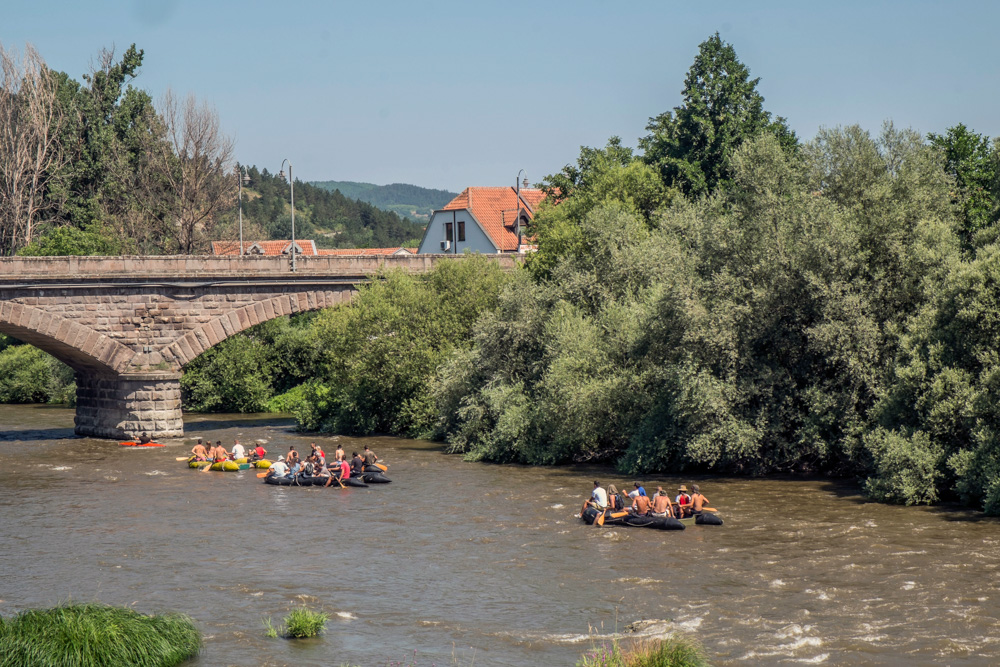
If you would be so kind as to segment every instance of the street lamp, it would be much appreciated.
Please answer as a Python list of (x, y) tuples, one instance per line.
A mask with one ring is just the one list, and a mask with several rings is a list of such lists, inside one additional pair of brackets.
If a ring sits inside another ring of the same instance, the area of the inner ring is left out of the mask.
[(518, 246), (516, 251), (520, 251), (521, 241), (521, 231), (520, 227), (521, 211), (521, 201), (519, 193), (521, 185), (521, 174), (525, 173), (524, 184), (527, 188), (527, 180), (525, 171), (522, 167), (519, 171), (516, 178), (516, 193), (517, 205), (516, 232), (518, 239)]
[(284, 168), (286, 161), (289, 167), (287, 180), (290, 185), (291, 217), (291, 271), (296, 272), (296, 253), (295, 238), (294, 215), (294, 184), (292, 174), (292, 164), (287, 158), (283, 160), (279, 174), (281, 178), (285, 179)]
[(244, 255), (243, 228), (242, 217), (242, 189), (244, 184), (249, 184), (251, 180), (249, 176), (245, 165), (238, 165), (237, 170), (237, 176), (239, 187), (239, 234), (240, 244), (239, 253), (242, 259)]

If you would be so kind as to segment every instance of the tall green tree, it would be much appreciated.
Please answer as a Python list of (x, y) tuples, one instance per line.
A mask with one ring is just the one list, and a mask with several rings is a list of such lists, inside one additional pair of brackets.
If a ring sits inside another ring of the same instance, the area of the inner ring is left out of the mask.
[(652, 118), (646, 128), (651, 133), (640, 140), (645, 160), (659, 172), (665, 185), (675, 187), (691, 197), (711, 192), (728, 181), (732, 174), (731, 160), (734, 153), (743, 143), (763, 132), (775, 135), (783, 147), (791, 151), (797, 144), (796, 135), (787, 127), (784, 117), (773, 118), (763, 107), (764, 99), (757, 90), (759, 78), (750, 79), (750, 70), (738, 59), (734, 48), (716, 33), (699, 46), (699, 51), (685, 79), (682, 105)]
[(942, 152), (946, 172), (956, 180), (953, 199), (962, 211), (962, 225), (958, 231), (966, 250), (971, 250), (987, 242), (996, 241), (996, 232), (991, 230), (1000, 218), (1000, 207), (997, 202), (1000, 195), (1000, 148), (994, 145), (987, 136), (975, 133), (962, 124), (950, 128), (943, 134), (930, 133), (927, 138), (930, 143)]

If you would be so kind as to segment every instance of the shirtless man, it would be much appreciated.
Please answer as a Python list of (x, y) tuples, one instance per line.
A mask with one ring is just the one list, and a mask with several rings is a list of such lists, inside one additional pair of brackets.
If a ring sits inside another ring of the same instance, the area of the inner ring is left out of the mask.
[(221, 441), (217, 441), (215, 446), (209, 451), (211, 459), (216, 462), (223, 462), (227, 460), (229, 456), (229, 454), (223, 445)]
[(651, 504), (647, 495), (637, 495), (635, 498), (631, 507), (632, 512), (637, 515), (647, 515), (651, 509)]
[(693, 515), (697, 516), (702, 514), (703, 508), (709, 504), (709, 499), (700, 493), (700, 487), (697, 485), (693, 485), (691, 498), (693, 509)]
[(671, 506), (671, 502), (669, 496), (663, 491), (662, 487), (659, 487), (657, 492), (654, 496), (652, 506), (652, 512), (653, 516), (662, 517), (673, 517)]
[(294, 462), (299, 460), (299, 456), (297, 451), (296, 451), (294, 446), (290, 446), (288, 454), (286, 456), (286, 461), (290, 466)]
[(192, 448), (191, 452), (195, 461), (204, 461), (209, 460), (209, 453), (202, 443), (202, 439), (199, 438), (196, 445)]

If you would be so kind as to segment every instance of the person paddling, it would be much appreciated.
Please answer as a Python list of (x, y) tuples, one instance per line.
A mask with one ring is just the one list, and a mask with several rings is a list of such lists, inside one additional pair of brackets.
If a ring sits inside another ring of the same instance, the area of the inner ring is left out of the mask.
[(671, 502), (669, 497), (664, 491), (662, 487), (658, 487), (657, 492), (654, 494), (652, 506), (652, 515), (658, 517), (672, 517), (673, 515), (671, 507)]
[(278, 460), (270, 466), (264, 478), (277, 477), (282, 477), (286, 476), (288, 469), (283, 456), (279, 456)]
[(192, 448), (191, 452), (195, 461), (205, 461), (209, 460), (209, 452), (202, 443), (202, 439), (199, 438), (196, 445)]
[(699, 485), (693, 485), (692, 488), (691, 502), (693, 509), (693, 516), (699, 516), (703, 513), (703, 508), (709, 504), (709, 500), (705, 496), (701, 494)]
[(599, 481), (594, 480), (594, 487), (589, 498), (585, 502), (581, 510), (581, 517), (588, 507), (593, 507), (600, 512), (606, 509), (608, 504), (608, 497), (607, 493), (600, 485)]
[(678, 494), (675, 499), (677, 506), (677, 518), (684, 518), (684, 516), (690, 512), (691, 497), (688, 493), (687, 485), (679, 485)]

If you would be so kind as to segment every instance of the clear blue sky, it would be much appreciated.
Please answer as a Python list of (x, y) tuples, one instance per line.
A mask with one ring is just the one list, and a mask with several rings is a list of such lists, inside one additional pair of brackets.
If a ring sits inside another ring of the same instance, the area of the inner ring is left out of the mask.
[(1000, 72), (994, 52), (1000, 2), (854, 1), (827, 2), (718, 0), (712, 3), (659, 0), (532, 2), (513, 1), (393, 2), (174, 0), (106, 0), (102, 2), (8, 2), (0, 19), (0, 42), (8, 49), (33, 44), (50, 66), (80, 79), (102, 48), (126, 49), (133, 41), (146, 55), (136, 84), (157, 98), (169, 87), (182, 96), (191, 93), (216, 107), (225, 130), (236, 140), (236, 159), (277, 171), (284, 157), (292, 160), (296, 179), (401, 182), (456, 191), (468, 185), (511, 185), (521, 167), (533, 183), (576, 159), (581, 145), (600, 146), (613, 134), (634, 146), (650, 117), (679, 104), (683, 79), (701, 42), (717, 30), (758, 77), (767, 110), (785, 117), (802, 139), (812, 138), (818, 128), (856, 123), (876, 132), (885, 119), (926, 134), (961, 122), (981, 133), (1000, 136)]

